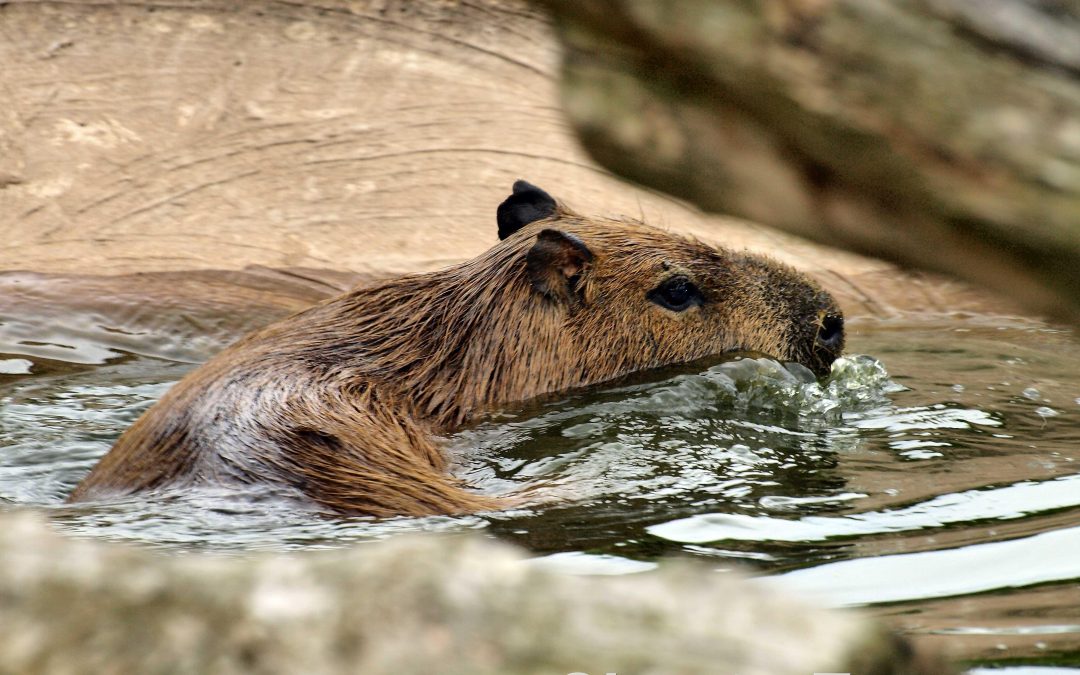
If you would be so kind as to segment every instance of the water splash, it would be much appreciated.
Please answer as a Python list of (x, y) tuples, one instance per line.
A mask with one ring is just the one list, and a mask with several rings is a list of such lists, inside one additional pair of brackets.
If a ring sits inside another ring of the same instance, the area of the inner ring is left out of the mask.
[(766, 483), (782, 475), (813, 471), (812, 465), (826, 455), (858, 443), (858, 430), (844, 423), (845, 414), (865, 413), (890, 405), (889, 395), (905, 389), (891, 380), (882, 364), (872, 357), (859, 355), (838, 359), (829, 378), (819, 382), (805, 366), (762, 358), (745, 358), (719, 363), (700, 372), (679, 374), (657, 381), (625, 385), (578, 395), (521, 413), (517, 418), (505, 414), (451, 439), (451, 454), (461, 459), (460, 473), (471, 483), (494, 493), (526, 494), (537, 504), (607, 498), (647, 502), (651, 504), (716, 503), (752, 505)]
[(721, 405), (727, 405), (737, 412), (777, 411), (805, 422), (838, 422), (843, 413), (888, 404), (890, 395), (907, 389), (891, 380), (882, 362), (868, 355), (852, 355), (839, 358), (833, 365), (829, 376), (823, 381), (818, 381), (810, 370), (797, 363), (782, 364), (770, 359), (742, 359), (713, 366), (698, 376), (708, 382)]

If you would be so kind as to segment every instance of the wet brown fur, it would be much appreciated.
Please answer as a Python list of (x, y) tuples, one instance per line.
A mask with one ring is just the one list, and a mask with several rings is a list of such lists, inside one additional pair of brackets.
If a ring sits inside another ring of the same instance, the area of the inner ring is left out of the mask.
[[(831, 297), (802, 275), (772, 261), (713, 248), (638, 223), (580, 217), (560, 206), (555, 216), (528, 225), (473, 260), (436, 272), (402, 277), (355, 289), (247, 336), (183, 379), (125, 433), (69, 498), (72, 502), (168, 487), (229, 484), (278, 486), (294, 489), (333, 512), (380, 516), (461, 513), (499, 508), (505, 501), (469, 492), (447, 473), (447, 462), (434, 438), (501, 404), (614, 379), (627, 373), (735, 350), (757, 351), (824, 371), (840, 350), (823, 352), (815, 340), (823, 315), (839, 313)], [(662, 308), (645, 297), (666, 275), (686, 274), (701, 289), (705, 302), (681, 313)], [(583, 259), (559, 237), (540, 234), (548, 228), (571, 234), (587, 248), (592, 258)]]

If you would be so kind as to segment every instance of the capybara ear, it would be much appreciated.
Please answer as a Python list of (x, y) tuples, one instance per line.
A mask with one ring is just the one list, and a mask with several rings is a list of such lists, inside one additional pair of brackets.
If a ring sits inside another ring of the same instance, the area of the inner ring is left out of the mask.
[(580, 287), (580, 279), (594, 256), (585, 244), (574, 235), (552, 229), (544, 229), (538, 234), (536, 242), (529, 251), (526, 258), (527, 270), (534, 288), (539, 292), (554, 300), (569, 300)]
[(543, 190), (523, 180), (517, 180), (513, 185), (513, 194), (498, 206), (497, 213), (498, 233), (499, 239), (503, 240), (528, 224), (554, 215), (556, 211), (556, 202), (550, 195)]

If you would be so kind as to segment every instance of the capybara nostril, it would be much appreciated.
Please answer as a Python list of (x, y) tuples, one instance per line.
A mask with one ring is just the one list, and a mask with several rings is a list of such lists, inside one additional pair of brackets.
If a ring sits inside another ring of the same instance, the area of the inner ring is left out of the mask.
[(844, 325), (843, 316), (830, 314), (821, 319), (820, 327), (816, 337), (817, 344), (831, 351), (836, 352), (842, 347), (844, 340)]

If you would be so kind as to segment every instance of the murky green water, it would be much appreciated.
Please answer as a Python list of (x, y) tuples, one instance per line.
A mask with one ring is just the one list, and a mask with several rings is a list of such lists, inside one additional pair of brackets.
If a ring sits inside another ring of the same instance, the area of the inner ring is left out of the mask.
[(823, 384), (803, 369), (754, 359), (702, 364), (496, 416), (447, 440), (458, 460), (457, 472), (485, 492), (527, 491), (531, 502), (516, 511), (460, 518), (371, 520), (318, 518), (276, 501), (209, 492), (72, 507), (61, 501), (118, 434), (193, 365), (113, 350), (89, 333), (69, 345), (0, 344), (0, 418), (0, 501), (47, 510), (62, 528), (80, 535), (141, 542), (156, 547), (217, 550), (292, 549), (338, 546), (408, 531), (478, 529), (535, 551), (540, 565), (593, 573), (647, 572), (661, 556), (678, 555), (701, 559), (720, 569), (741, 568), (766, 574), (762, 581), (820, 596), (833, 605), (866, 605), (921, 641), (946, 644), (962, 656), (983, 662), (1080, 665), (1080, 350), (1071, 334), (1020, 318), (971, 317), (851, 322), (850, 353)]

